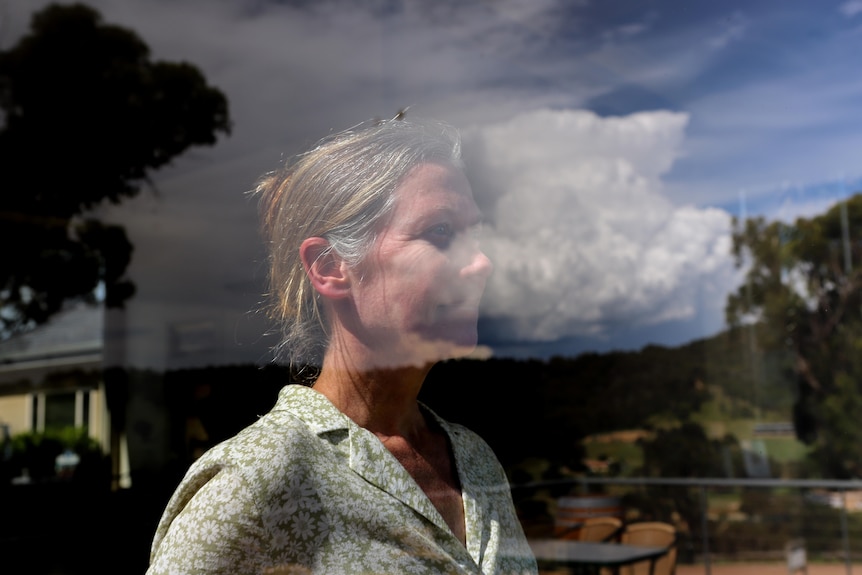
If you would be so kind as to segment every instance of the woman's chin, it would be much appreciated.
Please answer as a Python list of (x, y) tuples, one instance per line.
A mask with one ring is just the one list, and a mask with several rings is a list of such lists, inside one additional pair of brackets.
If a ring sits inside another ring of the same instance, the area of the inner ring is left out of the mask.
[(378, 356), (378, 367), (398, 368), (413, 367), (420, 368), (442, 361), (461, 358), (469, 356), (476, 350), (478, 337), (476, 327), (472, 327), (455, 332), (449, 331), (444, 335), (440, 333), (417, 335), (408, 338), (399, 345), (393, 346)]
[(461, 358), (470, 355), (476, 348), (478, 340), (478, 332), (474, 323), (454, 329), (449, 329), (442, 333), (437, 333), (426, 339), (424, 347), (427, 353), (427, 357), (436, 361)]

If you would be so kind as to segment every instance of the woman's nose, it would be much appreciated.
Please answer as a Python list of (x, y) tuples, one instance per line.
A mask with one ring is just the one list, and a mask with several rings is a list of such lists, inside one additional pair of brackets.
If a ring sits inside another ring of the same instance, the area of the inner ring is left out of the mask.
[(482, 251), (478, 234), (474, 233), (463, 233), (458, 236), (452, 247), (451, 256), (464, 276), (475, 277), (484, 281), (493, 271), (493, 264), (486, 254)]
[(477, 247), (470, 262), (467, 267), (470, 274), (479, 276), (486, 280), (492, 272), (494, 267), (492, 262), (484, 252)]

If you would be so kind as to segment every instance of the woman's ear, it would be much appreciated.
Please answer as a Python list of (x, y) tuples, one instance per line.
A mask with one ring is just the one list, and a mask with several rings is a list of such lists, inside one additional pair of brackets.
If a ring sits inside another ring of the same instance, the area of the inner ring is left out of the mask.
[(300, 247), (300, 256), (306, 272), (315, 290), (323, 296), (332, 299), (339, 299), (348, 296), (350, 283), (346, 265), (342, 258), (335, 253), (326, 239), (321, 237), (311, 237), (304, 240)]

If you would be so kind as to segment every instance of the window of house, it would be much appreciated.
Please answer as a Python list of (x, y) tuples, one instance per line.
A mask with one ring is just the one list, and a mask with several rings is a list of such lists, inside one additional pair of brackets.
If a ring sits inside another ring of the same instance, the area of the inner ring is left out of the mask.
[(32, 400), (32, 430), (37, 431), (56, 430), (68, 427), (83, 428), (88, 428), (90, 405), (90, 392), (85, 390), (79, 390), (71, 392), (53, 392), (34, 394)]

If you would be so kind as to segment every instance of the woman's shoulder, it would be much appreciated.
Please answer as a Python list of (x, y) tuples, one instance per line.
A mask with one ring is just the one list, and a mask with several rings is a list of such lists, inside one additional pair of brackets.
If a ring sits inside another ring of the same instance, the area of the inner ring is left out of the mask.
[(269, 459), (288, 456), (292, 453), (294, 445), (303, 443), (300, 439), (312, 434), (300, 420), (282, 413), (276, 419), (272, 413), (268, 413), (235, 435), (215, 445), (205, 452), (195, 463), (199, 466), (244, 466), (250, 461), (261, 459)]
[(272, 410), (238, 433), (210, 448), (190, 466), (183, 481), (185, 486), (201, 486), (219, 473), (229, 473), (258, 490), (266, 490), (266, 486), (274, 482), (280, 484), (286, 474), (299, 472), (305, 468), (315, 468), (315, 462), (332, 451), (333, 444), (321, 433), (320, 424), (306, 408), (302, 401), (284, 401), (284, 392)]

